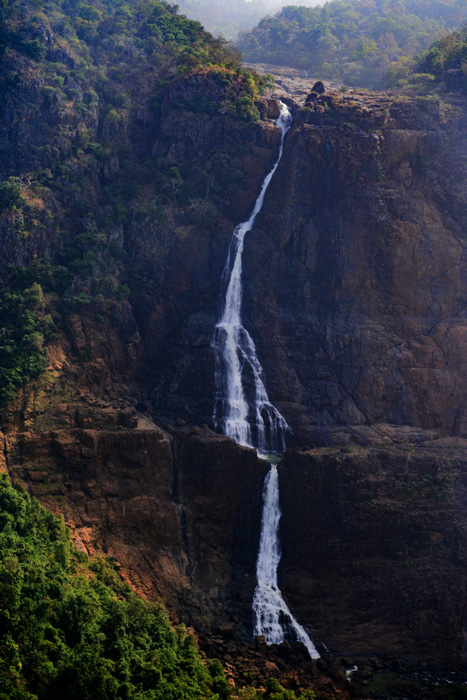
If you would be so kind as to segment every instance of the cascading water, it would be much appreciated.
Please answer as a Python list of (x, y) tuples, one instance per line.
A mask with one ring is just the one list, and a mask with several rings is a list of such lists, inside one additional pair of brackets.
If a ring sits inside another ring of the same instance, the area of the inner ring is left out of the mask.
[[(249, 219), (235, 227), (223, 275), (227, 288), (222, 313), (216, 326), (212, 345), (216, 353), (214, 422), (217, 428), (243, 445), (257, 448), (260, 454), (270, 452), (278, 453), (285, 451), (287, 434), (290, 430), (285, 419), (270, 401), (265, 387), (263, 370), (257, 355), (254, 342), (241, 320), (242, 294), (242, 258), (245, 236), (253, 227), (256, 218), (262, 207), (267, 189), (282, 157), (285, 136), (291, 124), (292, 118), (287, 106), (281, 102), (279, 118), (276, 123), (282, 128), (282, 136), (278, 156), (272, 169), (265, 179)], [(299, 640), (306, 646), (312, 659), (319, 656), (311, 640), (302, 626), (296, 621), (282, 597), (277, 581), (277, 570), (280, 559), (278, 528), (280, 518), (278, 472), (273, 464), (265, 480), (260, 548), (257, 563), (257, 585), (254, 596), (253, 607), (255, 615), (255, 634), (265, 636), (267, 644), (280, 643), (287, 638)]]
[(304, 629), (293, 616), (282, 596), (277, 581), (277, 569), (281, 557), (278, 536), (278, 527), (281, 514), (279, 507), (279, 474), (276, 466), (272, 465), (270, 470), (265, 479), (263, 508), (260, 545), (256, 571), (257, 575), (257, 584), (254, 595), (253, 608), (255, 615), (255, 635), (264, 635), (267, 644), (279, 644), (286, 638), (302, 642), (307, 649), (312, 659), (320, 657), (309, 636)]
[(224, 304), (220, 319), (215, 328), (213, 344), (216, 353), (214, 422), (218, 428), (242, 445), (256, 446), (263, 451), (283, 451), (285, 447), (285, 438), (289, 428), (284, 418), (269, 400), (263, 378), (263, 370), (256, 353), (255, 343), (241, 321), (242, 289), (242, 258), (245, 235), (252, 229), (255, 220), (262, 207), (266, 191), (282, 157), (284, 139), (291, 122), (291, 115), (286, 105), (281, 102), (281, 109), (277, 124), (282, 128), (282, 137), (278, 157), (272, 169), (264, 181), (252, 212), (248, 220), (238, 225), (234, 231), (223, 276), (224, 280), (228, 281)]

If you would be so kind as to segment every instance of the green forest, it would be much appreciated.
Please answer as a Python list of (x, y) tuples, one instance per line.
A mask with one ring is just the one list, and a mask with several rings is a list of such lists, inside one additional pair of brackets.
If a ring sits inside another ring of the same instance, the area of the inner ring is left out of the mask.
[(90, 561), (74, 547), (62, 520), (52, 515), (30, 498), (21, 487), (13, 488), (4, 474), (0, 482), (0, 694), (1, 700), (69, 699), (148, 698), (161, 700), (206, 697), (208, 687), (213, 687), (213, 678), (199, 659), (193, 638), (182, 628), (177, 631), (171, 630), (165, 613), (159, 605), (142, 602), (118, 577), (110, 564), (103, 560)]
[(417, 65), (417, 69), (421, 75), (426, 75), (429, 80), (434, 80), (436, 84), (440, 83), (449, 89), (467, 91), (467, 30), (464, 31), (451, 33), (433, 44), (430, 48), (420, 59)]
[[(62, 519), (51, 514), (28, 495), (21, 486), (12, 487), (5, 473), (0, 478), (0, 700), (161, 700), (228, 700), (233, 694), (218, 660), (202, 663), (193, 637), (182, 627), (172, 629), (162, 605), (143, 601), (117, 576), (112, 561), (99, 558), (91, 560), (74, 546)], [(276, 681), (270, 680), (263, 692), (250, 687), (234, 695), (245, 700), (313, 700), (313, 694), (306, 691), (300, 695), (284, 690)]]
[(238, 45), (245, 60), (290, 66), (303, 69), (313, 78), (331, 79), (353, 86), (380, 88), (411, 73), (414, 57), (428, 49), (430, 44), (451, 30), (460, 28), (467, 16), (467, 0), (364, 0), (333, 0), (322, 7), (308, 8), (297, 6), (284, 7), (275, 17), (266, 17), (253, 30), (240, 34)]

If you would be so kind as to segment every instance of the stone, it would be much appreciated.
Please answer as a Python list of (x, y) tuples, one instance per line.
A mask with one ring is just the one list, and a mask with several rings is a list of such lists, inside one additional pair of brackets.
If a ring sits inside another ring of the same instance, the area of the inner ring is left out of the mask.
[(325, 87), (323, 82), (321, 81), (316, 81), (312, 87), (312, 92), (319, 94), (317, 95), (321, 95), (325, 93)]

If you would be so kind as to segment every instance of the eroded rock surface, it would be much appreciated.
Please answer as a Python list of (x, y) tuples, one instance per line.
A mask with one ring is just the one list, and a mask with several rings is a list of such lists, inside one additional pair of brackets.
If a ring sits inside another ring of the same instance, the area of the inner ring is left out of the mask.
[[(460, 98), (449, 103), (340, 91), (329, 86), (300, 109), (312, 85), (299, 98), (286, 97), (296, 113), (282, 158), (254, 230), (245, 239), (244, 320), (256, 343), (270, 396), (292, 426), (299, 450), (288, 452), (281, 468), (283, 557), (279, 576), (285, 597), (299, 620), (334, 651), (401, 654), (453, 665), (464, 659), (465, 521), (465, 437), (467, 432), (466, 210), (464, 204), (466, 134), (465, 105)], [(280, 133), (271, 121), (277, 113), (277, 99), (261, 102), (262, 122), (248, 127), (173, 107), (177, 99), (195, 100), (206, 87), (179, 83), (161, 106), (161, 122), (156, 124), (144, 100), (109, 138), (125, 140), (133, 127), (139, 152), (184, 165), (194, 173), (223, 149), (228, 180), (223, 201), (214, 211), (199, 201), (180, 206), (171, 190), (165, 218), (143, 197), (134, 216), (107, 234), (124, 254), (132, 282), (131, 295), (100, 320), (89, 306), (65, 315), (54, 309), (57, 332), (46, 377), (24, 391), (11, 413), (0, 464), (50, 508), (65, 515), (82, 547), (113, 555), (127, 578), (146, 595), (162, 598), (173, 615), (206, 636), (217, 635), (226, 654), (235, 655), (238, 642), (252, 637), (251, 605), (260, 524), (262, 479), (267, 468), (254, 454), (204, 428), (184, 426), (184, 422), (212, 425), (214, 359), (210, 343), (222, 296), (222, 272), (234, 226), (248, 215), (262, 181), (274, 161)], [(7, 253), (1, 263), (19, 266), (47, 253), (54, 238), (45, 222), (40, 235), (14, 247), (10, 221), (3, 217), (0, 235)], [(107, 173), (95, 172), (87, 206), (97, 205)], [(347, 448), (315, 450), (313, 445), (346, 444)], [(438, 438), (459, 435), (459, 447)], [(46, 194), (44, 211), (56, 205)], [(117, 160), (105, 166), (118, 172)]]
[(49, 433), (20, 435), (17, 442), (10, 441), (7, 455), (10, 473), (23, 481), (37, 498), (50, 509), (63, 515), (72, 528), (78, 545), (89, 552), (100, 552), (115, 558), (124, 576), (143, 594), (164, 601), (174, 620), (186, 623), (205, 635), (228, 629), (231, 635), (246, 638), (252, 635), (251, 602), (255, 584), (254, 569), (259, 538), (262, 481), (268, 465), (257, 458), (255, 451), (237, 446), (232, 440), (195, 428), (172, 428), (170, 435), (145, 418), (137, 429), (84, 429), (56, 430)]

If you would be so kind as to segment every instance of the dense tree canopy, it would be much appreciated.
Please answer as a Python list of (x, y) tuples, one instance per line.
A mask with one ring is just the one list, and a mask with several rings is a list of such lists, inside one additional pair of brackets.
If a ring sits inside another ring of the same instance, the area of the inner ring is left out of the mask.
[[(46, 511), (20, 487), (12, 487), (4, 473), (0, 478), (0, 700), (208, 700), (229, 700), (233, 693), (218, 660), (205, 664), (201, 661), (194, 639), (183, 627), (173, 630), (161, 605), (141, 600), (117, 575), (111, 562), (101, 559), (90, 560), (75, 548), (63, 520)], [(304, 691), (300, 694), (285, 690), (275, 681), (269, 680), (265, 692), (251, 688), (234, 693), (235, 697), (251, 700), (314, 700), (314, 692)]]
[(433, 77), (436, 82), (444, 83), (446, 87), (457, 90), (467, 91), (467, 28), (461, 31), (449, 34), (433, 44), (427, 52), (421, 57), (416, 68), (419, 74)]
[(206, 697), (212, 678), (200, 660), (193, 639), (182, 629), (175, 632), (170, 628), (165, 613), (159, 605), (146, 603), (136, 597), (129, 587), (120, 581), (110, 565), (101, 560), (92, 563), (74, 548), (63, 522), (42, 508), (21, 489), (12, 488), (4, 475), (0, 481), (0, 699), (5, 700), (68, 700), (104, 700), (118, 698), (177, 700)]
[(428, 48), (430, 44), (451, 29), (457, 29), (467, 16), (467, 0), (340, 0), (333, 0), (322, 7), (308, 8), (297, 6), (286, 7), (274, 17), (265, 17), (253, 31), (241, 33), (238, 44), (246, 60), (291, 66), (304, 69), (314, 77), (332, 79), (352, 85), (378, 87), (382, 85), (386, 75), (397, 63), (399, 67), (417, 54)]

